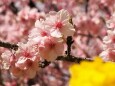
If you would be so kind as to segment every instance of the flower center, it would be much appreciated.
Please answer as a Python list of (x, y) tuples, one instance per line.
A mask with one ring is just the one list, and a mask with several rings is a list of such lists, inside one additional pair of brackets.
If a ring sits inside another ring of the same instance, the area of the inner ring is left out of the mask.
[(47, 32), (43, 31), (41, 32), (41, 36), (43, 36), (43, 37), (48, 35)]
[(57, 28), (62, 28), (63, 25), (62, 22), (57, 22), (55, 26)]
[(26, 51), (23, 52), (23, 56), (25, 56), (27, 58), (31, 58), (32, 56), (30, 52)]

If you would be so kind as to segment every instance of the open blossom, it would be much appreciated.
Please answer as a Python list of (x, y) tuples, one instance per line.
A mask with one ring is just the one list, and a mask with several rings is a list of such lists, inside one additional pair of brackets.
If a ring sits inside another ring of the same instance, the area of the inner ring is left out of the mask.
[(56, 13), (51, 15), (49, 14), (46, 18), (45, 23), (46, 27), (50, 29), (51, 35), (51, 36), (55, 37), (59, 36), (58, 37), (60, 36), (61, 37), (67, 38), (67, 36), (73, 36), (73, 35), (75, 31), (74, 27), (73, 26), (69, 21), (70, 20), (70, 16), (68, 12), (65, 10), (64, 9), (60, 10), (60, 11)]
[[(19, 44), (19, 47), (16, 53), (17, 58), (18, 58), (15, 64), (16, 69), (20, 68), (19, 69), (21, 72), (22, 70), (24, 74), (22, 74), (28, 77), (31, 78), (35, 77), (36, 73), (39, 69), (39, 66), (38, 68), (40, 58), (37, 51), (36, 52), (36, 48), (35, 50), (32, 46), (29, 46), (29, 44)], [(12, 69), (13, 71), (13, 68)]]
[(33, 62), (38, 62), (40, 58), (39, 57), (38, 53), (35, 49), (30, 46), (27, 45), (29, 44), (19, 44), (19, 47), (16, 53), (16, 55), (18, 59), (16, 63), (14, 64), (21, 69), (25, 69), (23, 70), (28, 69), (28, 67), (32, 66), (33, 64)]
[(35, 77), (36, 73), (39, 69), (39, 66), (38, 68), (40, 58), (37, 51), (35, 51), (37, 50), (27, 44), (19, 44), (19, 47), (16, 53), (16, 57), (18, 58), (15, 64), (16, 69), (19, 68), (21, 72), (22, 70), (24, 74), (22, 74), (28, 77), (31, 78)]
[(13, 75), (17, 77), (24, 76), (28, 76), (26, 77), (33, 78), (36, 74), (36, 73), (39, 69), (38, 65), (39, 63), (40, 58), (38, 54), (39, 53), (35, 51), (37, 50), (27, 44), (20, 43), (20, 44), (17, 45), (19, 46), (17, 51), (15, 53), (9, 52), (8, 51), (3, 53), (2, 55), (3, 63), (4, 64), (6, 63), (9, 67), (10, 71), (11, 69), (12, 75)]
[(44, 36), (43, 41), (41, 41), (40, 45), (38, 47), (39, 52), (40, 56), (48, 61), (53, 61), (58, 57), (56, 56), (60, 56), (63, 55), (64, 51), (64, 46), (63, 42), (58, 42), (55, 38), (51, 37), (45, 37)]
[(38, 42), (36, 41), (40, 41), (38, 40), (42, 37), (48, 36), (51, 36), (49, 31), (45, 26), (43, 23), (44, 23), (44, 20), (37, 20), (35, 23), (35, 28), (31, 31), (29, 35), (29, 39), (27, 40), (32, 40)]

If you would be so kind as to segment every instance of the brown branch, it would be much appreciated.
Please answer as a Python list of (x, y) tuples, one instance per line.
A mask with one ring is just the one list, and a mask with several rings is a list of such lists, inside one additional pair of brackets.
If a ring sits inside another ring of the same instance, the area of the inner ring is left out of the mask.
[[(70, 62), (79, 63), (83, 61), (92, 61), (94, 60), (90, 58), (76, 57), (75, 57), (71, 55), (69, 56), (58, 56), (56, 60), (59, 61), (66, 61)], [(49, 62), (45, 60), (41, 62), (40, 61), (39, 67), (44, 68), (50, 64), (52, 62)]]
[(0, 47), (2, 47), (10, 49), (17, 50), (18, 49), (18, 45), (9, 43), (8, 42), (4, 42), (0, 41)]
[(73, 41), (71, 36), (68, 36), (67, 39), (67, 43), (66, 41), (67, 47), (66, 53), (68, 57), (69, 56), (71, 55), (71, 45), (72, 45), (74, 41)]
[(71, 62), (80, 63), (82, 61), (93, 61), (93, 59), (89, 58), (77, 57), (75, 57), (71, 55), (72, 56), (67, 57), (69, 56), (58, 56), (56, 60), (67, 61)]
[[(68, 48), (66, 52), (66, 56), (58, 56), (56, 60), (61, 61), (67, 61), (71, 62), (80, 63), (80, 62), (85, 60), (86, 61), (94, 61), (88, 58), (76, 57), (75, 57), (71, 55), (71, 46), (73, 42), (73, 41), (71, 37), (68, 37), (67, 40), (67, 44)], [(0, 41), (0, 47), (2, 47), (10, 49), (17, 50), (18, 49), (18, 45), (9, 43), (8, 42), (4, 42)], [(49, 65), (51, 62), (49, 62), (45, 60), (41, 62), (40, 62), (39, 66), (42, 68), (43, 68)]]

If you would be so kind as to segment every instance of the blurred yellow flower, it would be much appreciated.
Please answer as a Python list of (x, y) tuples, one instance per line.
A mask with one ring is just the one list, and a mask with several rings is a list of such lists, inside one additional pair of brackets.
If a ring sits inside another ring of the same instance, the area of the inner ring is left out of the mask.
[(111, 62), (105, 62), (105, 63), (100, 59), (102, 58), (96, 58), (95, 61), (91, 62), (84, 61), (79, 64), (75, 64), (70, 67), (70, 71), (71, 77), (69, 82), (69, 86), (115, 86), (115, 63)]

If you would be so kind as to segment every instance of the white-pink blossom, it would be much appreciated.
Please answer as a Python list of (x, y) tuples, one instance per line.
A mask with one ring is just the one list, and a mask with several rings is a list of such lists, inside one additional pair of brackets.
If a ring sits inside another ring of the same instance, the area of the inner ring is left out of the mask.
[(48, 61), (54, 61), (58, 56), (62, 56), (64, 52), (64, 46), (63, 42), (59, 42), (55, 39), (52, 37), (47, 37), (43, 38), (43, 40), (38, 47), (39, 52), (40, 56)]
[[(15, 64), (16, 67), (20, 67), (19, 68), (24, 70), (29, 68), (30, 67), (31, 67), (34, 62), (38, 62), (40, 58), (37, 51), (36, 52), (36, 48), (35, 50), (32, 46), (30, 46), (27, 44), (19, 44), (19, 47), (17, 51), (16, 50), (16, 54), (17, 58), (18, 58), (16, 63)], [(29, 62), (31, 63), (29, 67), (29, 65), (28, 61)], [(36, 66), (37, 66), (37, 65), (36, 64)]]
[(67, 38), (67, 36), (73, 36), (75, 31), (74, 27), (73, 26), (69, 21), (70, 20), (70, 16), (68, 12), (65, 10), (63, 9), (61, 10), (55, 14), (53, 15), (48, 15), (46, 18), (45, 23), (46, 27), (50, 29), (51, 35), (51, 36), (55, 37), (59, 36), (58, 37), (60, 36), (61, 37)]
[(39, 69), (39, 65), (40, 57), (38, 53), (34, 47), (30, 46), (31, 45), (24, 43), (26, 44), (22, 43), (19, 43), (18, 46), (19, 46), (17, 51), (15, 53), (8, 51), (6, 51), (6, 52), (2, 54), (3, 63), (4, 67), (6, 67), (10, 69), (12, 73), (12, 75), (20, 77), (22, 76), (26, 76), (30, 78), (33, 78), (36, 74), (36, 73)]

